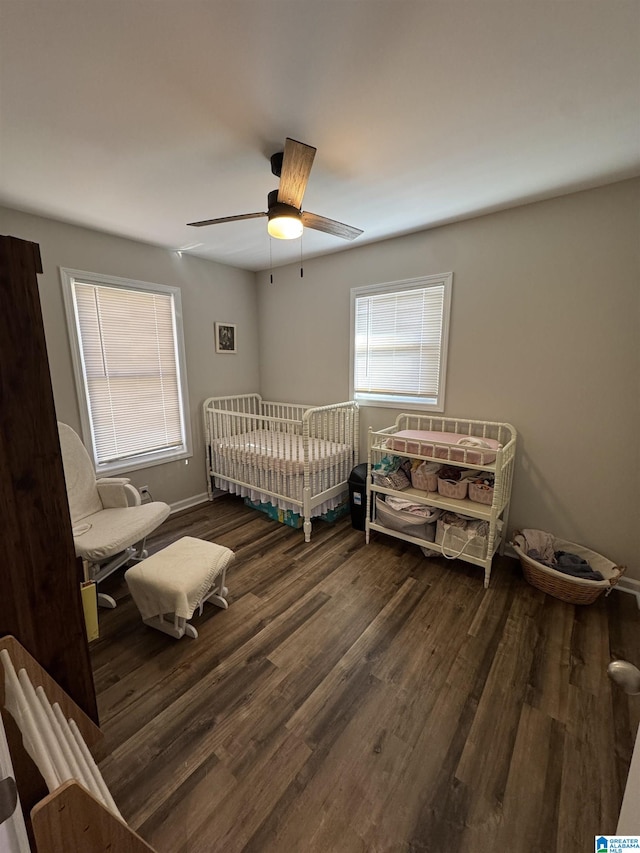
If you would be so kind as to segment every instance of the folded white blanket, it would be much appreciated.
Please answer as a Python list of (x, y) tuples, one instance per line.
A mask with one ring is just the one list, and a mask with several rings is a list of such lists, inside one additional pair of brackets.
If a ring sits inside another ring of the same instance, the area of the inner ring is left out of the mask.
[(196, 609), (213, 587), (215, 579), (236, 558), (232, 550), (220, 545), (191, 537), (184, 537), (126, 571), (125, 576), (130, 592), (144, 620), (155, 616), (174, 613), (179, 617), (190, 619)]
[(466, 437), (458, 440), (457, 444), (462, 446), (479, 447), (488, 449), (492, 447), (488, 442), (482, 439), (474, 437)]

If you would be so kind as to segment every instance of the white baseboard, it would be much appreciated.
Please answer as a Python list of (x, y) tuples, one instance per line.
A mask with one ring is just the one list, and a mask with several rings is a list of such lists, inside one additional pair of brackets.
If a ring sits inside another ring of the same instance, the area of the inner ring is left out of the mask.
[(640, 581), (632, 578), (623, 577), (614, 588), (616, 590), (628, 593), (635, 595), (638, 606), (640, 610)]
[(196, 506), (209, 500), (208, 493), (203, 493), (176, 502), (171, 504), (170, 503), (171, 510), (171, 514)]

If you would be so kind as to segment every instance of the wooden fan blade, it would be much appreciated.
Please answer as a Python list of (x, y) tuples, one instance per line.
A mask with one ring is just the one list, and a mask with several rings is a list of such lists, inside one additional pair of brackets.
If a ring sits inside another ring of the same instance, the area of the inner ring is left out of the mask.
[(348, 240), (352, 240), (362, 234), (363, 230), (345, 224), (331, 219), (307, 212), (302, 212), (302, 220), (303, 226), (318, 230)]
[(269, 214), (266, 212), (257, 212), (253, 213), (231, 216), (219, 218), (187, 223), (188, 226), (200, 227), (217, 224), (242, 220), (263, 217)]
[(277, 201), (300, 209), (315, 155), (317, 149), (292, 139), (286, 138)]

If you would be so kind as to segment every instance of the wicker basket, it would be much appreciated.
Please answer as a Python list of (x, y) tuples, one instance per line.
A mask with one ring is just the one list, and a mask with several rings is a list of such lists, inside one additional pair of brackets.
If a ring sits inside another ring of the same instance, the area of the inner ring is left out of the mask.
[(458, 481), (454, 481), (438, 477), (438, 493), (443, 497), (455, 499), (462, 499), (466, 498), (468, 490), (468, 480), (464, 479)]
[(411, 472), (411, 479), (413, 487), (425, 491), (435, 493), (438, 489), (438, 473), (442, 466), (436, 463), (428, 462), (423, 462)]
[(519, 532), (515, 531), (512, 545), (519, 557), (525, 579), (533, 586), (567, 603), (579, 605), (593, 604), (603, 592), (608, 592), (616, 585), (626, 569), (615, 564), (601, 555), (583, 546), (559, 538), (554, 539), (554, 551), (561, 550), (576, 554), (586, 560), (592, 567), (603, 575), (602, 582), (574, 577), (543, 565), (527, 555), (516, 540)]
[(493, 503), (494, 487), (472, 482), (469, 482), (468, 495), (471, 501), (486, 505), (490, 505)]

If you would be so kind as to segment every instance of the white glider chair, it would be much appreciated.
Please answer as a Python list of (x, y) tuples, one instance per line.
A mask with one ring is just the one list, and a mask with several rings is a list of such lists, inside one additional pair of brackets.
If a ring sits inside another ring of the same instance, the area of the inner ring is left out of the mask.
[[(107, 478), (97, 479), (91, 459), (78, 434), (68, 425), (58, 422), (58, 426), (69, 507), (71, 516), (76, 555), (82, 558), (88, 566), (90, 579), (98, 583), (124, 564), (144, 559), (148, 555), (144, 548), (146, 536), (158, 527), (169, 515), (170, 507), (165, 503), (156, 501), (142, 504), (139, 493), (127, 478)], [(117, 605), (111, 596), (98, 592), (98, 602), (101, 606), (113, 608)]]

